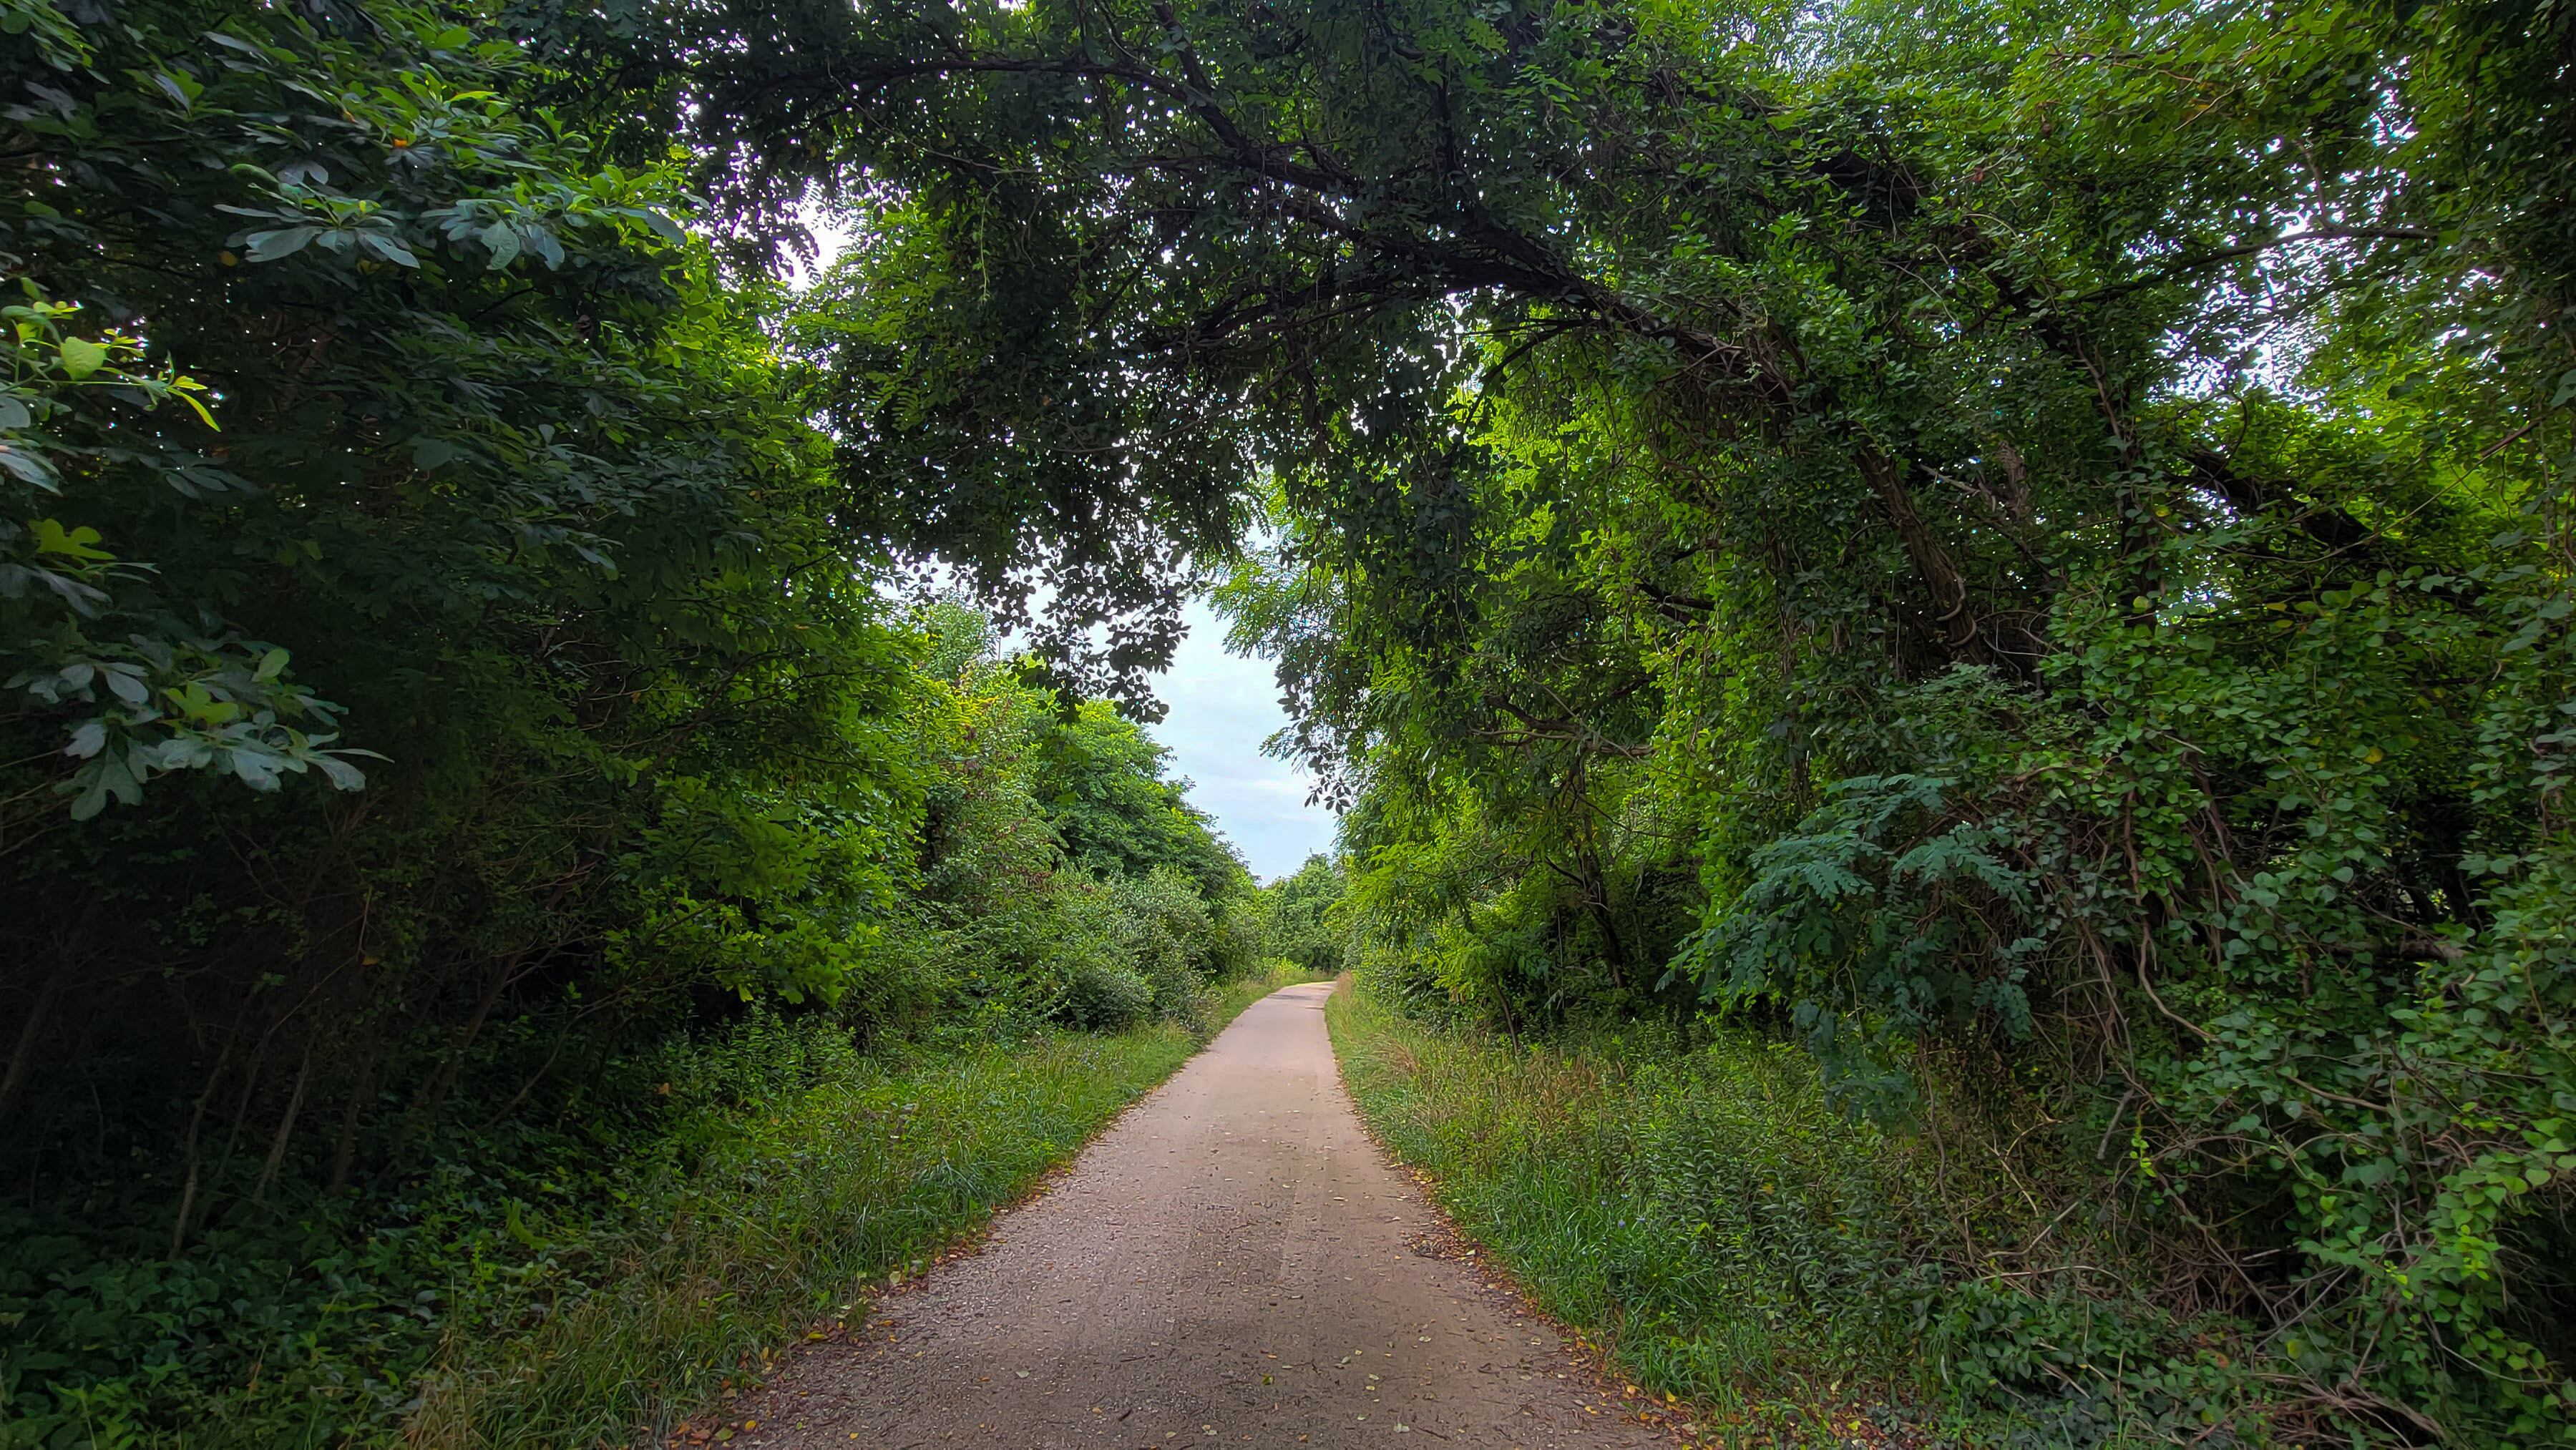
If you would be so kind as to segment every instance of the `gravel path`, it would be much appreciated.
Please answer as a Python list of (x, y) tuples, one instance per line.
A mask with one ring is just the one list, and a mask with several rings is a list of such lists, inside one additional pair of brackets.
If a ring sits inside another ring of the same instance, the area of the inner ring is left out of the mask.
[(1321, 1014), (1328, 985), (1289, 987), (1250, 1007), (1201, 1054), (1104, 1134), (1047, 1194), (999, 1218), (983, 1250), (937, 1268), (914, 1289), (883, 1300), (864, 1333), (795, 1354), (771, 1385), (727, 1414), (731, 1444), (925, 1450), (952, 1445), (1164, 1449), (1188, 1446), (1457, 1447), (1649, 1447), (1672, 1443), (1601, 1386), (1550, 1326), (1480, 1274), (1411, 1184), (1365, 1135), (1340, 1084)]

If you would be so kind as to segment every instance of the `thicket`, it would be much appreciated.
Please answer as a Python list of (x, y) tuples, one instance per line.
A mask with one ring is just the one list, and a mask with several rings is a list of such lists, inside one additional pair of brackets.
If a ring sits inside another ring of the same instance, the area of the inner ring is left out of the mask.
[[(1252, 883), (1129, 714), (1061, 688), (1079, 667), (1002, 657), (992, 617), (958, 604), (907, 603), (906, 564), (930, 545), (895, 528), (823, 430), (823, 376), (795, 340), (827, 289), (791, 294), (744, 261), (700, 155), (580, 105), (537, 20), (410, 5), (9, 4), (0, 18), (0, 269), (0, 680), (0, 1444), (304, 1443), (487, 1432), (490, 1406), (548, 1401), (531, 1434), (624, 1433), (637, 1397), (701, 1392), (819, 1281), (904, 1253), (1010, 1190), (1184, 1053), (1223, 981), (1265, 965)], [(831, 1240), (697, 1261), (692, 1215), (729, 1204), (734, 1226)], [(593, 1324), (633, 1359), (495, 1363), (568, 1321)], [(982, 1100), (922, 1123), (955, 1152), (923, 1179), (894, 1100)], [(1085, 530), (1001, 504), (1026, 548), (1076, 548)], [(616, 1307), (666, 1271), (688, 1281), (634, 1324)], [(775, 1161), (782, 1119), (843, 1137)], [(1097, 1049), (1047, 1037), (1065, 1027), (1137, 1030)], [(674, 1344), (709, 1357), (662, 1377)]]

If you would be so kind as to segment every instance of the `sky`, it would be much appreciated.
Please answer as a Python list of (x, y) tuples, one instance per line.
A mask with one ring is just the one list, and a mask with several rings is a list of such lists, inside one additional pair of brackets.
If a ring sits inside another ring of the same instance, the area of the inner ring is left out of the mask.
[(1261, 742), (1285, 724), (1270, 661), (1233, 656), (1223, 649), (1224, 626), (1202, 599), (1187, 605), (1188, 635), (1176, 650), (1172, 668), (1155, 679), (1155, 690), (1170, 713), (1149, 732), (1172, 751), (1171, 771), (1194, 782), (1188, 796), (1243, 853), (1254, 875), (1266, 883), (1293, 872), (1310, 853), (1330, 850), (1335, 821), (1330, 810), (1305, 804), (1311, 781), (1285, 764), (1261, 753)]

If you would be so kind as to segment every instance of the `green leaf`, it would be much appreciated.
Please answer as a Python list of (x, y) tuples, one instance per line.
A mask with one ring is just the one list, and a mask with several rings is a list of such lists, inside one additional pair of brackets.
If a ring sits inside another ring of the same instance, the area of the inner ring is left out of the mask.
[(28, 484), (48, 492), (59, 492), (57, 480), (50, 466), (41, 456), (26, 448), (6, 443), (0, 443), (0, 469)]
[(154, 72), (152, 78), (157, 87), (174, 101), (182, 111), (192, 110), (196, 99), (203, 93), (204, 86), (184, 72), (175, 70)]
[(416, 269), (420, 266), (418, 258), (399, 238), (388, 232), (370, 230), (359, 234), (359, 241), (362, 249), (372, 253), (384, 260), (404, 267)]
[[(216, 419), (191, 390), (183, 386), (175, 394), (200, 420), (210, 431), (221, 431)], [(178, 380), (181, 385), (192, 383), (191, 379), (182, 378)]]
[(112, 692), (130, 706), (141, 708), (150, 702), (150, 690), (142, 676), (130, 666), (110, 664), (103, 670), (103, 675)]
[(250, 233), (244, 240), (246, 258), (253, 262), (267, 262), (281, 259), (300, 251), (325, 230), (311, 225)]
[(72, 337), (64, 339), (60, 346), (60, 358), (64, 372), (74, 380), (84, 379), (97, 372), (106, 361), (107, 353), (102, 345), (87, 339)]
[(82, 525), (67, 531), (56, 519), (38, 519), (31, 526), (38, 553), (74, 558), (87, 562), (111, 562), (117, 556), (94, 547), (103, 538), (97, 529)]
[(658, 237), (674, 246), (686, 245), (686, 233), (677, 221), (660, 210), (653, 208), (638, 208), (635, 213)]
[(280, 788), (280, 775), (287, 762), (269, 750), (242, 743), (225, 752), (234, 775), (255, 791), (272, 792)]

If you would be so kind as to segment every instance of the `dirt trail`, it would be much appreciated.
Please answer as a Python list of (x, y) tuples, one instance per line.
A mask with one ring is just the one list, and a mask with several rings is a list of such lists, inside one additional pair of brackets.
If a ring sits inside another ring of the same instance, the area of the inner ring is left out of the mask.
[(1552, 1330), (1456, 1257), (1435, 1214), (1364, 1133), (1341, 1087), (1321, 1015), (1327, 985), (1288, 987), (1249, 1008), (1199, 1056), (1108, 1131), (1046, 1195), (1000, 1218), (982, 1252), (939, 1267), (916, 1289), (882, 1302), (863, 1339), (800, 1352), (770, 1387), (732, 1412), (733, 1444), (922, 1450), (951, 1445), (1042, 1447), (1312, 1446), (1317, 1447), (1648, 1447), (1671, 1443), (1607, 1398)]

